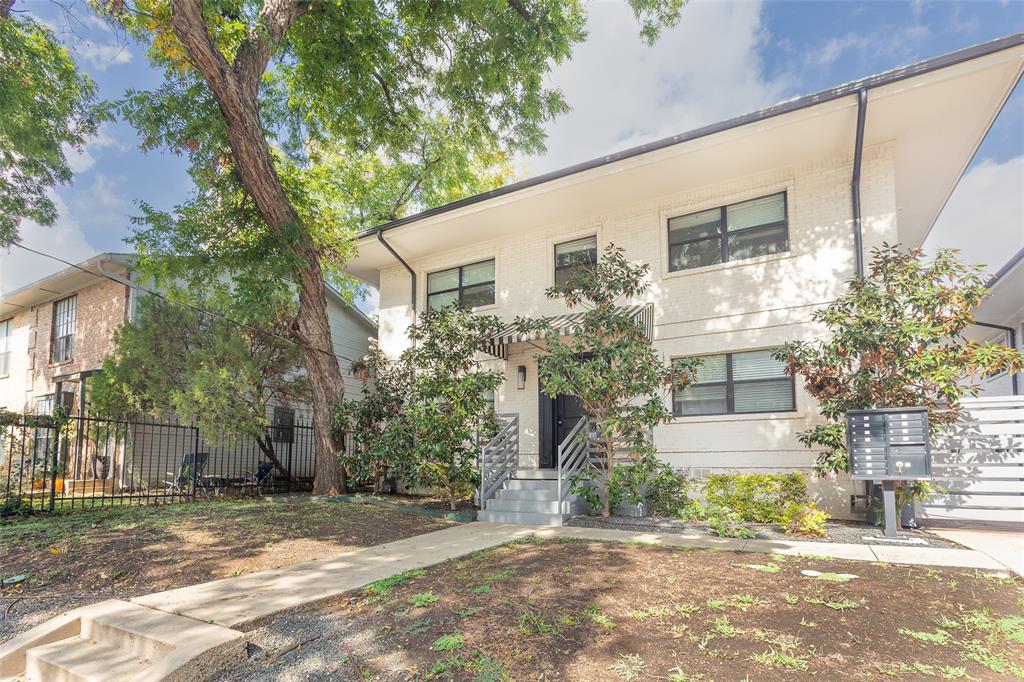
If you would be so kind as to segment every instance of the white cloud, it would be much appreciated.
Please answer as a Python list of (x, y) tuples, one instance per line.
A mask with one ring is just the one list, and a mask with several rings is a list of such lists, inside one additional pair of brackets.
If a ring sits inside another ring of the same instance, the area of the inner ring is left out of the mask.
[(852, 51), (859, 52), (862, 59), (870, 61), (882, 58), (889, 60), (909, 61), (914, 59), (917, 50), (929, 37), (928, 28), (918, 23), (906, 26), (891, 26), (865, 33), (851, 33), (830, 39), (819, 49), (809, 51), (806, 56), (806, 68), (815, 69), (830, 67), (846, 53)]
[(74, 45), (73, 51), (97, 71), (102, 72), (113, 65), (122, 65), (132, 62), (133, 54), (128, 44), (110, 44), (98, 43), (91, 40), (84, 40)]
[(1024, 246), (1024, 192), (1024, 154), (1001, 163), (985, 160), (972, 167), (963, 177), (936, 222), (925, 244), (928, 252), (943, 247), (960, 249), (962, 257), (968, 262), (985, 264), (988, 271), (994, 273)]
[[(50, 193), (60, 215), (53, 227), (43, 227), (31, 221), (22, 222), (20, 230), (23, 245), (77, 263), (96, 254), (97, 250), (88, 242), (78, 221), (71, 213), (58, 194)], [(11, 291), (51, 273), (62, 269), (66, 266), (52, 259), (36, 255), (15, 246), (6, 251), (0, 249), (0, 292)]]
[(105, 149), (112, 148), (121, 151), (126, 151), (129, 147), (115, 139), (111, 134), (111, 124), (105, 123), (99, 129), (96, 135), (89, 140), (84, 147), (80, 150), (65, 146), (64, 150), (71, 170), (76, 175), (91, 169), (96, 163), (94, 153)]
[(547, 154), (525, 160), (527, 175), (543, 172), (688, 130), (782, 100), (788, 84), (787, 78), (766, 79), (758, 47), (768, 38), (762, 23), (760, 3), (714, 3), (697, 0), (685, 6), (678, 27), (664, 33), (656, 45), (648, 47), (640, 38), (637, 24), (625, 3), (594, 3), (589, 7), (588, 40), (577, 47), (572, 60), (554, 69), (548, 83), (560, 88), (573, 110), (548, 125)]

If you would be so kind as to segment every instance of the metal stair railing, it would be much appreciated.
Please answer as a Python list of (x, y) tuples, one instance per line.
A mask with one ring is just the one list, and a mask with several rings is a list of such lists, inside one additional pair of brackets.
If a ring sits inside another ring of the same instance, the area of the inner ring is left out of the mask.
[[(572, 488), (572, 478), (581, 468), (589, 463), (593, 444), (593, 429), (587, 419), (580, 419), (576, 426), (569, 433), (558, 447), (557, 505), (558, 513), (562, 514), (563, 504), (569, 496)], [(581, 436), (585, 431), (587, 436)]]
[(481, 509), (486, 509), (487, 503), (501, 486), (511, 475), (518, 465), (519, 455), (519, 414), (504, 414), (497, 417), (504, 423), (496, 435), (481, 448), (479, 503)]

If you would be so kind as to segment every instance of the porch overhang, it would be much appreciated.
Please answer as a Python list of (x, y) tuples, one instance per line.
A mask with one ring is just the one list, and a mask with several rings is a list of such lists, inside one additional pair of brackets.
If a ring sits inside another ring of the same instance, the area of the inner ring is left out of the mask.
[[(495, 357), (508, 360), (508, 346), (514, 343), (526, 342), (538, 339), (540, 335), (537, 331), (523, 332), (519, 330), (517, 324), (513, 322), (502, 328), (482, 345), (481, 350)], [(642, 303), (622, 307), (636, 323), (643, 328), (648, 339), (653, 341), (654, 333), (654, 308), (652, 303)], [(565, 335), (570, 335), (582, 319), (586, 312), (577, 312), (558, 316), (552, 316), (544, 318), (552, 330), (558, 331)]]

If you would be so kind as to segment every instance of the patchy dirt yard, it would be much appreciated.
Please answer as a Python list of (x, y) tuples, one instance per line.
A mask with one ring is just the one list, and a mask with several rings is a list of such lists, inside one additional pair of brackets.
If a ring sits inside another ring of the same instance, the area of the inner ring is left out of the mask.
[(1024, 582), (968, 571), (716, 551), (684, 551), (644, 545), (571, 541), (517, 543), (390, 579), (321, 609), (284, 615), (251, 633), (253, 655), (247, 664), (224, 675), (223, 680), (412, 679), (498, 680), (763, 680), (803, 678), (831, 679), (1012, 679), (1024, 677)]
[(36, 517), (0, 526), (0, 579), (27, 573), (29, 577), (21, 588), (4, 587), (0, 593), (0, 641), (64, 610), (114, 596), (124, 598), (325, 557), (359, 548), (384, 543), (447, 527), (451, 522), (425, 516), (356, 504), (332, 504), (300, 497), (265, 500), (231, 501), (112, 509)]

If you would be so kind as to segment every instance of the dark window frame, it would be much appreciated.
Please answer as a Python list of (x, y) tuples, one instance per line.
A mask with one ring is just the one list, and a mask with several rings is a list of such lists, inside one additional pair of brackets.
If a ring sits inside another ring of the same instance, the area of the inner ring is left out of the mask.
[[(755, 349), (747, 351), (740, 351), (708, 354), (708, 356), (724, 355), (726, 360), (726, 377), (725, 381), (703, 382), (696, 382), (693, 386), (726, 386), (726, 412), (713, 412), (685, 413), (677, 412), (676, 403), (677, 392), (673, 389), (672, 396), (672, 413), (675, 418), (706, 416), (717, 416), (786, 413), (797, 412), (795, 382), (795, 377), (790, 375), (780, 377), (761, 379), (748, 379), (734, 380), (733, 359), (734, 355), (766, 349)], [(763, 383), (777, 383), (784, 380), (788, 381), (790, 389), (790, 399), (791, 407), (787, 409), (773, 409), (736, 412), (735, 407), (735, 385), (749, 385)]]
[(271, 434), (271, 438), (272, 442), (286, 443), (289, 444), (294, 442), (294, 432), (296, 417), (296, 411), (292, 408), (284, 406), (275, 406), (274, 410)]
[[(784, 243), (783, 248), (777, 254), (790, 251), (788, 200), (788, 189), (733, 203), (678, 215), (669, 216), (666, 221), (668, 272), (678, 272), (745, 260), (759, 256), (744, 258), (729, 258), (729, 235), (746, 234), (775, 230), (782, 226)], [(783, 198), (783, 220), (744, 228), (732, 232), (728, 231), (727, 209), (746, 203), (776, 196), (781, 194)], [(708, 212), (719, 210), (719, 225), (717, 234), (713, 235), (673, 241), (671, 225), (672, 220)], [(672, 248), (713, 240), (719, 241), (719, 262), (689, 267), (674, 268), (672, 262)]]
[[(475, 262), (434, 271), (427, 274), (426, 301), (428, 310), (436, 309), (431, 307), (431, 297), (458, 292), (458, 305), (464, 308), (464, 292), (467, 287), (464, 283), (464, 273), (465, 269), (492, 262), (494, 271), (492, 280), (479, 282), (469, 285), (468, 288), (475, 288), (490, 284), (494, 287), (493, 299), (490, 303), (474, 307), (482, 307), (495, 304), (497, 300), (496, 281), (497, 268), (495, 257)], [(429, 283), (431, 275), (457, 269), (459, 282), (457, 287), (431, 292)]]
[(558, 248), (570, 244), (587, 240), (593, 240), (594, 244), (594, 261), (587, 266), (592, 267), (596, 265), (598, 256), (598, 242), (596, 233), (571, 239), (554, 244), (552, 249), (554, 269), (553, 272), (553, 285), (558, 286), (565, 283), (559, 283), (559, 271), (571, 271), (584, 265), (580, 263), (571, 265), (559, 266), (558, 261)]
[[(50, 339), (50, 363), (61, 364), (74, 360), (75, 337), (77, 332), (77, 293), (53, 302)], [(62, 329), (65, 333), (58, 336), (58, 317), (61, 313), (59, 309), (62, 304), (68, 304), (68, 309), (63, 312), (65, 319), (60, 322)], [(58, 355), (58, 348), (60, 344), (60, 355)]]
[(5, 341), (4, 346), (5, 350), (0, 353), (0, 358), (5, 360), (0, 366), (0, 378), (5, 378), (10, 376), (10, 360), (12, 356), (11, 341), (13, 338), (13, 316), (12, 318), (0, 319), (0, 328), (6, 329), (4, 333), (0, 335)]

